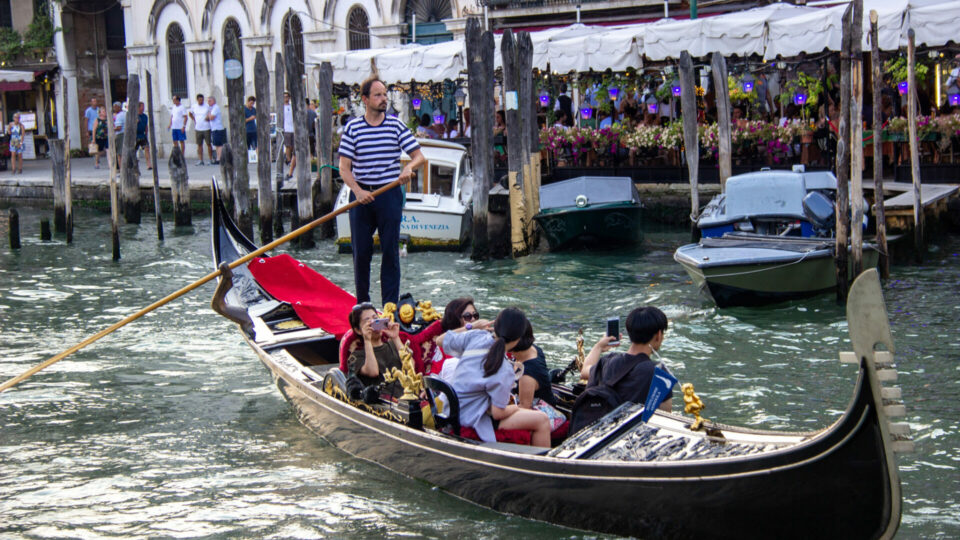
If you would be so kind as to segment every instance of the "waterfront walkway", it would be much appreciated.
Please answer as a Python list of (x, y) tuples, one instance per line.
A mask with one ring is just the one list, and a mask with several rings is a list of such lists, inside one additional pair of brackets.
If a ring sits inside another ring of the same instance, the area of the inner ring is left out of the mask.
[[(23, 174), (14, 174), (10, 169), (0, 172), (0, 201), (8, 202), (25, 201), (52, 201), (52, 168), (50, 159), (23, 160)], [(95, 169), (93, 158), (73, 158), (70, 163), (74, 200), (109, 200), (109, 169), (106, 158), (101, 159), (101, 168)], [(187, 168), (191, 195), (209, 197), (210, 180), (213, 176), (220, 180), (220, 165), (211, 165), (197, 166), (197, 158), (187, 158)], [(158, 174), (162, 200), (170, 200), (170, 176), (167, 158), (159, 158)], [(150, 192), (153, 186), (153, 171), (146, 168), (145, 160), (140, 159), (140, 189)], [(250, 181), (251, 197), (256, 197), (258, 182), (257, 164), (247, 164)], [(282, 187), (294, 189), (296, 184), (295, 177), (286, 181)], [(275, 183), (276, 170), (275, 165), (271, 169), (271, 177)], [(117, 181), (120, 186), (120, 177), (118, 173)], [(188, 149), (188, 155), (195, 153)]]

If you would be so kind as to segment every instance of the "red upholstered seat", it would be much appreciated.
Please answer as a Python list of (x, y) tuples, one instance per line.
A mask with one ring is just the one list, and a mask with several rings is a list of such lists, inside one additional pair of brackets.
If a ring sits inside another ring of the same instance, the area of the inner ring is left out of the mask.
[(570, 422), (569, 420), (566, 420), (550, 433), (552, 440), (562, 440), (566, 438), (569, 432)]
[[(530, 445), (532, 440), (532, 433), (527, 430), (514, 430), (498, 429), (494, 431), (497, 442), (511, 443), (523, 445)], [(471, 427), (461, 427), (461, 437), (473, 440), (480, 440), (476, 431)]]
[(351, 350), (350, 346), (359, 339), (352, 329), (348, 329), (344, 334), (340, 341), (339, 352), (339, 365), (340, 369), (343, 373), (348, 374), (348, 367), (347, 363)]

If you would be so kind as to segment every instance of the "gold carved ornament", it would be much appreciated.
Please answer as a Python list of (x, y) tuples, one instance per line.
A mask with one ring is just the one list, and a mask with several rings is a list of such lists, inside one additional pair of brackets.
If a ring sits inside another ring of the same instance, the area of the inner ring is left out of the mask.
[(423, 389), (423, 382), (422, 375), (416, 372), (409, 339), (404, 345), (400, 353), (402, 370), (394, 367), (388, 372), (384, 374), (384, 380), (389, 383), (399, 380), (404, 392), (400, 399), (404, 400), (419, 401), (419, 396)]
[(413, 322), (415, 315), (415, 311), (413, 307), (409, 304), (404, 304), (399, 307), (399, 317), (401, 322), (408, 325)]
[(441, 317), (433, 306), (431, 301), (427, 300), (418, 303), (416, 310), (417, 311), (421, 312), (422, 320), (428, 323), (440, 319)]
[(384, 305), (382, 313), (382, 317), (387, 318), (392, 322), (396, 322), (395, 316), (397, 308), (396, 304), (392, 302), (389, 302)]
[(699, 413), (706, 407), (701, 399), (696, 394), (692, 383), (684, 383), (681, 387), (683, 394), (683, 399), (685, 404), (684, 411), (688, 414), (694, 415), (695, 421), (689, 427), (690, 430), (695, 431), (699, 430), (702, 426), (704, 420)]

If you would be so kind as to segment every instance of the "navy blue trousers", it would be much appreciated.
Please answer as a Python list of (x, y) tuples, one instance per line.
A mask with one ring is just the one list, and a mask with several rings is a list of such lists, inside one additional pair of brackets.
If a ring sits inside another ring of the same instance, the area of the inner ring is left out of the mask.
[[(402, 215), (403, 197), (401, 189), (395, 187), (378, 196), (372, 203), (357, 206), (349, 211), (356, 294), (358, 303), (370, 301), (370, 269), (374, 246), (373, 237), (374, 231), (379, 234), (382, 256), (380, 274), (382, 305), (388, 302), (398, 303), (401, 272), (399, 260), (399, 237)], [(351, 192), (349, 200), (354, 201), (356, 196)], [(371, 191), (367, 186), (361, 186)]]

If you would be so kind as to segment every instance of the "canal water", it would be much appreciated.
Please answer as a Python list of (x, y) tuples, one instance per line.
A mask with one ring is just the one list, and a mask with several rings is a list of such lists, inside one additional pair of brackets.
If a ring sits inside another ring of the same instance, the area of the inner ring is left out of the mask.
[[(75, 537), (413, 537), (576, 538), (593, 535), (488, 511), (340, 452), (301, 426), (262, 366), (231, 325), (209, 310), (210, 284), (55, 365), (0, 397), (0, 538)], [(643, 249), (601, 253), (538, 254), (516, 261), (476, 263), (459, 254), (411, 254), (403, 259), (403, 289), (441, 306), (456, 295), (473, 295), (482, 315), (493, 316), (498, 309), (516, 304), (528, 313), (552, 367), (564, 366), (575, 352), (575, 334), (583, 327), (589, 346), (603, 333), (605, 319), (645, 303), (662, 307), (672, 322), (661, 354), (682, 382), (693, 382), (706, 405), (705, 417), (765, 429), (810, 430), (827, 426), (839, 416), (852, 395), (856, 367), (838, 362), (837, 351), (850, 349), (843, 310), (829, 296), (760, 309), (718, 310), (698, 295), (671, 253), (688, 235), (680, 230), (649, 230)], [(35, 240), (41, 211), (21, 210), (25, 246), (16, 253), (0, 247), (0, 378), (6, 380), (144, 306), (210, 272), (210, 218), (200, 218), (190, 230), (167, 230), (167, 241), (158, 243), (153, 222), (122, 228), (122, 261), (110, 260), (108, 217), (78, 210), (73, 245)], [(960, 301), (960, 237), (948, 237), (932, 247), (925, 265), (896, 267), (884, 288), (896, 343), (901, 385), (917, 453), (899, 457), (904, 507), (900, 538), (960, 537), (960, 352)], [(291, 252), (340, 285), (352, 289), (352, 261), (325, 241), (313, 250)]]

